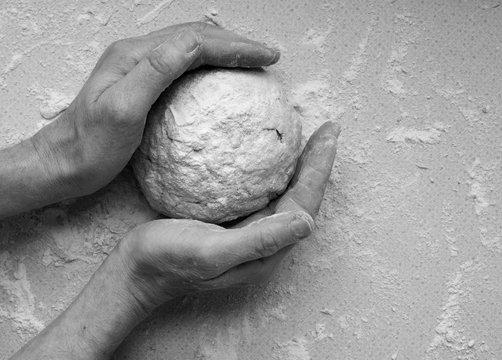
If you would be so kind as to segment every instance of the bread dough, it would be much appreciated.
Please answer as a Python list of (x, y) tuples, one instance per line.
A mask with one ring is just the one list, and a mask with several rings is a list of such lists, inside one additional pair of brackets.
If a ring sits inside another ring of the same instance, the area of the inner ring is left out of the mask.
[(301, 148), (301, 122), (293, 108), (289, 105), (279, 83), (272, 74), (262, 70), (224, 69), (204, 69), (186, 74), (169, 88), (159, 99), (149, 113), (142, 143), (133, 157), (132, 165), (141, 189), (152, 207), (165, 215), (175, 218), (188, 218), (215, 223), (219, 223), (245, 216), (262, 208), (284, 191), (294, 172)]

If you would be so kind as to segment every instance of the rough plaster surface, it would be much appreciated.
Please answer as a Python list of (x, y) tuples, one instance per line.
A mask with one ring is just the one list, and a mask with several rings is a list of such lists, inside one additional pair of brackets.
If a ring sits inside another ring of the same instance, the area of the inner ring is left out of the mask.
[[(173, 23), (208, 17), (227, 27), (281, 48), (282, 60), (272, 70), (281, 78), (302, 117), (306, 137), (327, 118), (341, 122), (342, 128), (338, 155), (313, 236), (293, 250), (269, 285), (241, 292), (230, 291), (180, 299), (161, 308), (133, 332), (117, 352), (116, 359), (358, 359), (490, 360), (502, 357), (502, 244), (501, 109), (502, 7), (499, 0), (467, 1), (444, 0), (418, 1), (227, 1), (62, 1), (56, 2), (4, 0), (0, 6), (0, 146), (12, 144), (48, 122), (42, 117), (47, 107), (60, 111), (57, 105), (74, 96), (107, 44), (120, 37), (136, 35)], [(90, 197), (25, 214), (0, 225), (0, 357), (5, 359), (65, 308), (125, 231), (154, 216), (135, 185), (128, 170), (116, 182)]]
[(245, 216), (263, 208), (285, 190), (294, 172), (296, 163), (301, 151), (301, 120), (289, 103), (280, 84), (270, 72), (256, 70), (222, 69), (204, 70), (192, 72), (178, 80), (156, 103), (149, 114), (141, 145), (134, 155), (132, 166), (140, 187), (152, 208), (169, 217), (194, 219), (214, 223), (221, 223)]

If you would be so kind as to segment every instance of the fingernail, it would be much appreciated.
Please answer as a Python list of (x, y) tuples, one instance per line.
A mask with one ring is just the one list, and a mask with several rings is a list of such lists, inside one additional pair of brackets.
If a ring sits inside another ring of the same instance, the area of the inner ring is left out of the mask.
[(307, 216), (299, 215), (294, 218), (294, 219), (291, 223), (291, 228), (296, 237), (301, 238), (307, 237), (308, 236), (312, 233), (313, 227), (312, 219), (306, 213), (305, 215)]
[(268, 48), (271, 54), (272, 59), (270, 63), (270, 65), (274, 64), (280, 59), (280, 55), (281, 55), (279, 50), (276, 50), (272, 48)]

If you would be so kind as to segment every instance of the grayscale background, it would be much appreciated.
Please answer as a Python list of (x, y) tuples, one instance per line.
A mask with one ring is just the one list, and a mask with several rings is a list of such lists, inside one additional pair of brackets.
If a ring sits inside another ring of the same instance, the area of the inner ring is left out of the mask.
[[(51, 1), (33, 0), (2, 0), (0, 4), (0, 147), (9, 146), (34, 133), (74, 98), (102, 52), (115, 39), (139, 35), (174, 23), (208, 19), (237, 32), (281, 49), (282, 60), (271, 69), (281, 79), (303, 120), (305, 137), (326, 120), (337, 120), (342, 126), (338, 155), (317, 222), (316, 233), (293, 250), (269, 285), (242, 291), (228, 291), (180, 299), (158, 310), (132, 333), (116, 354), (116, 359), (275, 359), (279, 360), (334, 359), (413, 359), (502, 359), (502, 65), (502, 8), (500, 0), (371, 1), (179, 0)], [(67, 307), (125, 231), (154, 217), (127, 168), (112, 184), (92, 196), (47, 207), (0, 223), (0, 358), (6, 359)]]

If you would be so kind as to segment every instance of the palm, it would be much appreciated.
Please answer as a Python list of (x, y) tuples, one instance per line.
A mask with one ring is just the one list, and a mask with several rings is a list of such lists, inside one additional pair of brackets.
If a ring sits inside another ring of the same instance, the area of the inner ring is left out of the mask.
[(340, 126), (331, 122), (326, 122), (311, 136), (298, 162), (295, 174), (290, 183), (285, 193), (280, 197), (272, 202), (265, 208), (253, 214), (247, 218), (232, 227), (244, 227), (260, 219), (274, 214), (292, 211), (304, 211), (314, 218), (318, 212), (331, 171), (331, 167), (333, 163), (336, 153), (337, 138), (340, 132)]
[[(146, 307), (154, 307), (175, 296), (197, 291), (253, 283), (268, 277), (293, 245), (311, 231), (311, 224), (320, 206), (336, 152), (337, 137), (340, 131), (339, 126), (329, 122), (319, 128), (310, 138), (299, 160), (296, 172), (286, 192), (266, 208), (250, 216), (230, 229), (193, 220), (159, 220), (147, 223), (134, 230), (121, 245), (121, 249), (132, 255), (126, 256), (134, 276), (145, 280), (140, 281), (141, 291), (145, 296)], [(305, 221), (301, 229), (292, 227), (292, 221), (299, 218)]]

